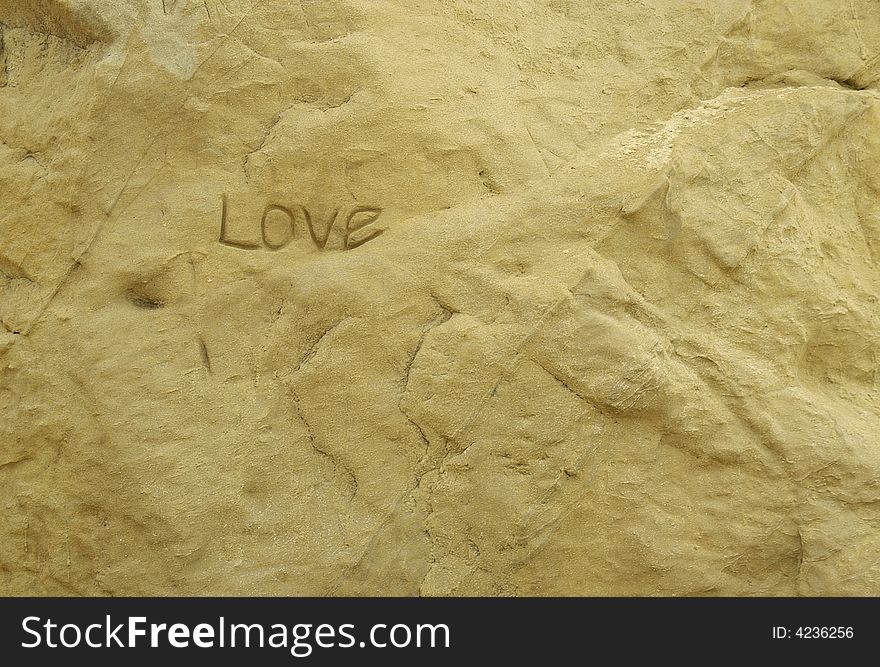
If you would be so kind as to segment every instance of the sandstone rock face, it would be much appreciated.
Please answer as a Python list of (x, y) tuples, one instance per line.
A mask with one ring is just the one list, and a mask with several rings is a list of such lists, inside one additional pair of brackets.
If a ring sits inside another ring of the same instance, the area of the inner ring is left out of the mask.
[(58, 595), (878, 595), (880, 584), (880, 5), (870, 0), (0, 0), (0, 594)]

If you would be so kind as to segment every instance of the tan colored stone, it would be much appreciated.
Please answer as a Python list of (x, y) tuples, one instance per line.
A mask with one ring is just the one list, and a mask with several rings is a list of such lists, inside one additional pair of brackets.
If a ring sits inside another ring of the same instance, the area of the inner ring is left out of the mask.
[(872, 0), (709, 1), (497, 0), (0, 0), (0, 594), (546, 595), (877, 595), (880, 591), (880, 395), (878, 389), (880, 206), (880, 14)]

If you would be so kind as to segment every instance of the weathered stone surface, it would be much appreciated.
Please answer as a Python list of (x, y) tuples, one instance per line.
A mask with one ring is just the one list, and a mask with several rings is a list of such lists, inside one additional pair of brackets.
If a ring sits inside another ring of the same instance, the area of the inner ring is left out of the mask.
[(589, 0), (0, 0), (0, 594), (765, 595), (880, 595), (880, 305), (880, 11), (873, 0), (659, 0), (652, 2)]

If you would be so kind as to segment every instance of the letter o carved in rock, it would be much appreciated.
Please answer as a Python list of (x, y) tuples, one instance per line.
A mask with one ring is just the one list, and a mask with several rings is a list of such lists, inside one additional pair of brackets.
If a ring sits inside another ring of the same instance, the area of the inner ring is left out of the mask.
[[(264, 245), (271, 250), (278, 250), (288, 245), (295, 238), (295, 217), (292, 211), (286, 207), (272, 204), (266, 207), (263, 214), (261, 222), (262, 237)], [(289, 224), (284, 227), (285, 232), (283, 241), (278, 242), (273, 242), (269, 236), (267, 225), (271, 213), (276, 211), (284, 214), (289, 219)]]

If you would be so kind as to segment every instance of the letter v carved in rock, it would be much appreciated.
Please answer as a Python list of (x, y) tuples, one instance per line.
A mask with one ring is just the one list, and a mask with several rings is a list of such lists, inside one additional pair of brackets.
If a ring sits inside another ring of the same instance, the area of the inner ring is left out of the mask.
[(323, 250), (327, 243), (331, 232), (339, 214), (339, 209), (335, 209), (332, 211), (332, 215), (325, 229), (324, 236), (319, 238), (315, 231), (315, 229), (309, 212), (305, 207), (301, 207), (304, 214), (311, 238), (317, 247)]

